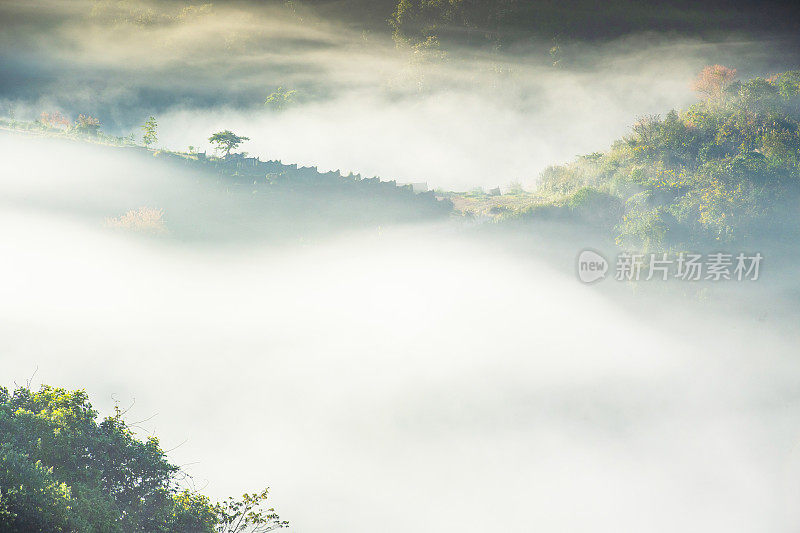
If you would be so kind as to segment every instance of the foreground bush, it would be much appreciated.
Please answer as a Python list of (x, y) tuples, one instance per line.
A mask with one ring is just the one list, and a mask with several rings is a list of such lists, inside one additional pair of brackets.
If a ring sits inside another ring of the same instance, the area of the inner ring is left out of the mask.
[(148, 437), (144, 442), (135, 437), (119, 411), (97, 423), (98, 413), (92, 408), (85, 391), (71, 391), (43, 386), (37, 393), (24, 386), (12, 392), (0, 387), (0, 531), (11, 533), (51, 532), (55, 533), (88, 532), (225, 532), (268, 531), (285, 526), (273, 509), (261, 509), (267, 497), (266, 491), (214, 504), (204, 495), (180, 488), (180, 469), (169, 463), (156, 437)]

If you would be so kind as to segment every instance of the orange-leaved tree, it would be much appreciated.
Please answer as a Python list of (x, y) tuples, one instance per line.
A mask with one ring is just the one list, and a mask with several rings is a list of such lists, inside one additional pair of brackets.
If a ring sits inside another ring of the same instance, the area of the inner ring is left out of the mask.
[(691, 87), (703, 97), (708, 98), (717, 98), (721, 96), (726, 88), (732, 84), (735, 79), (737, 70), (717, 64), (715, 65), (707, 66), (698, 74)]

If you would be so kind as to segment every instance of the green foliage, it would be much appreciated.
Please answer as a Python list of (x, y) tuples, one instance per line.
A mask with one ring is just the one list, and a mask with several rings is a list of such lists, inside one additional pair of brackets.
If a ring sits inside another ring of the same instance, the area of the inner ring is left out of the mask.
[(245, 494), (239, 499), (230, 498), (217, 504), (216, 510), (219, 517), (218, 533), (264, 533), (288, 526), (288, 522), (282, 521), (273, 508), (264, 509), (268, 496), (268, 489), (264, 489), (261, 493)]
[[(736, 83), (732, 79), (733, 70), (715, 67), (701, 74), (705, 98), (682, 113), (671, 111), (663, 118), (656, 116), (641, 117), (633, 126), (630, 134), (614, 144), (609, 152), (581, 157), (567, 165), (547, 168), (541, 175), (539, 191), (564, 218), (592, 223), (618, 221), (612, 226), (618, 245), (643, 249), (696, 246), (718, 242), (746, 241), (781, 232), (796, 235), (800, 226), (800, 212), (796, 207), (800, 199), (800, 70)], [(525, 218), (537, 218), (542, 213), (554, 214), (541, 205), (521, 215)]]
[(622, 201), (617, 197), (607, 192), (590, 187), (583, 187), (567, 198), (564, 204), (566, 208), (570, 210), (573, 215), (585, 221), (604, 227), (612, 227), (618, 220), (621, 213)]
[[(720, 9), (719, 1), (708, 4), (696, 2), (677, 8), (674, 3), (635, 2), (630, 0), (609, 0), (599, 3), (594, 0), (539, 0), (535, 1), (507, 0), (394, 0), (392, 13), (387, 13), (389, 24), (397, 41), (411, 44), (435, 37), (449, 48), (451, 44), (495, 47), (516, 43), (542, 42), (543, 38), (559, 36), (552, 46), (542, 50), (544, 56), (549, 51), (551, 63), (556, 67), (562, 64), (571, 40), (587, 41), (616, 39), (625, 34), (639, 34), (651, 32), (685, 32), (694, 36), (710, 35), (720, 30), (718, 24), (709, 24), (709, 18), (716, 19), (731, 30), (741, 31), (746, 28), (757, 30), (767, 27), (776, 34), (778, 27), (794, 32), (796, 24), (796, 13), (787, 6), (779, 10), (775, 4), (766, 10), (755, 7), (744, 9), (726, 9), (723, 22), (718, 17)], [(725, 81), (726, 69), (709, 68), (708, 82)], [(383, 0), (371, 0), (368, 5), (385, 5)], [(362, 2), (343, 1), (338, 4), (355, 4), (361, 6)], [(765, 25), (764, 17), (771, 21)], [(708, 88), (714, 90), (713, 84)]]
[(220, 514), (216, 505), (212, 505), (210, 501), (206, 496), (188, 490), (184, 490), (173, 495), (172, 502), (172, 508), (165, 520), (168, 531), (222, 531)]
[(142, 127), (143, 131), (143, 144), (148, 147), (152, 144), (156, 143), (158, 138), (157, 135), (157, 122), (154, 116), (150, 116)]
[(12, 533), (45, 532), (126, 532), (184, 532), (243, 531), (228, 528), (228, 521), (234, 510), (246, 509), (249, 514), (241, 520), (243, 524), (285, 526), (272, 509), (262, 513), (258, 508), (266, 498), (266, 491), (257, 498), (249, 496), (240, 502), (230, 499), (222, 504), (212, 504), (205, 496), (179, 488), (179, 469), (168, 462), (156, 438), (137, 439), (125, 422), (119, 410), (99, 422), (84, 390), (70, 391), (44, 386), (38, 392), (19, 387), (12, 394), (0, 387), (0, 531)]
[(597, 229), (603, 228), (609, 230), (618, 223), (622, 212), (622, 201), (617, 197), (605, 191), (590, 187), (583, 187), (555, 202), (534, 205), (520, 211), (518, 216), (528, 221), (542, 221), (581, 224), (587, 224)]
[(73, 127), (76, 132), (89, 135), (97, 135), (101, 124), (97, 118), (88, 115), (80, 114)]
[(217, 149), (224, 150), (224, 157), (226, 157), (230, 154), (231, 150), (236, 149), (243, 142), (250, 139), (248, 137), (238, 136), (229, 130), (225, 130), (213, 134), (208, 140), (213, 144), (217, 145)]
[(437, 41), (440, 37), (457, 35), (477, 38), (483, 41), (495, 39), (497, 26), (501, 21), (505, 20), (513, 13), (516, 2), (512, 0), (399, 0), (389, 20), (390, 26), (393, 30), (395, 39), (399, 42), (405, 42), (410, 44)]
[(282, 111), (295, 104), (297, 97), (297, 90), (289, 90), (281, 86), (277, 88), (277, 90), (268, 95), (264, 103), (269, 108), (274, 111)]
[(0, 448), (0, 530), (11, 533), (16, 532), (66, 532), (75, 529), (70, 519), (70, 508), (73, 502), (69, 487), (65, 484), (56, 482), (50, 469), (44, 467), (40, 461), (32, 461), (22, 453), (15, 451), (9, 443), (1, 443)]
[(617, 228), (618, 234), (616, 238), (617, 244), (625, 248), (646, 252), (660, 249), (666, 244), (678, 243), (685, 239), (686, 231), (677, 218), (664, 206), (651, 206), (644, 192), (630, 198), (626, 204), (626, 211)]

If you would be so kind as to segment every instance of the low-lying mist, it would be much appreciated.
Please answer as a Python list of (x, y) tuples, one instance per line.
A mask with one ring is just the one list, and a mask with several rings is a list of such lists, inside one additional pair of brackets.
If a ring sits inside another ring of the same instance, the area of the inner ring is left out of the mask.
[(155, 431), (172, 457), (213, 497), (271, 485), (273, 502), (297, 532), (448, 531), (792, 531), (800, 518), (795, 503), (800, 493), (797, 338), (796, 329), (742, 317), (724, 317), (686, 298), (641, 302), (634, 313), (623, 298), (578, 283), (571, 269), (561, 270), (532, 256), (488, 245), (444, 225), (385, 228), (333, 233), (313, 241), (266, 242), (253, 238), (235, 244), (132, 235), (103, 226), (105, 218), (167, 198), (166, 227), (213, 197), (200, 182), (179, 174), (160, 175), (117, 149), (90, 147), (0, 136), (7, 163), (0, 178), (3, 207), (0, 213), (0, 362), (6, 377), (76, 388), (85, 387), (105, 414), (117, 399), (141, 431)]

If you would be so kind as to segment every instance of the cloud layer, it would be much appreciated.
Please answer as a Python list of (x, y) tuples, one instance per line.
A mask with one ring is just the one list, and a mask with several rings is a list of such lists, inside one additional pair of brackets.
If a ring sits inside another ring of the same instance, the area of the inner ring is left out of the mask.
[[(102, 227), (106, 211), (139, 206), (155, 191), (174, 188), (187, 206), (205, 200), (178, 175), (158, 175), (157, 166), (139, 168), (112, 149), (53, 145), (47, 152), (59, 155), (57, 168), (41, 156), (42, 141), (1, 136), (0, 143), (9, 165), (0, 180), (4, 205), (0, 222), (0, 250), (7, 259), (0, 267), (0, 349), (5, 377), (22, 381), (38, 368), (35, 381), (88, 389), (97, 406), (108, 413), (114, 399), (135, 405), (129, 416), (143, 430), (157, 432), (173, 459), (193, 473), (195, 484), (216, 497), (271, 484), (275, 505), (298, 531), (362, 532), (528, 530), (610, 531), (790, 531), (797, 522), (796, 505), (800, 476), (798, 457), (796, 330), (772, 315), (768, 324), (716, 313), (715, 308), (661, 297), (654, 304), (605, 295), (577, 282), (570, 267), (558, 270), (532, 256), (509, 252), (442, 227), (364, 231), (308, 246), (240, 243), (236, 246), (131, 237)], [(112, 182), (116, 197), (103, 192)]]

